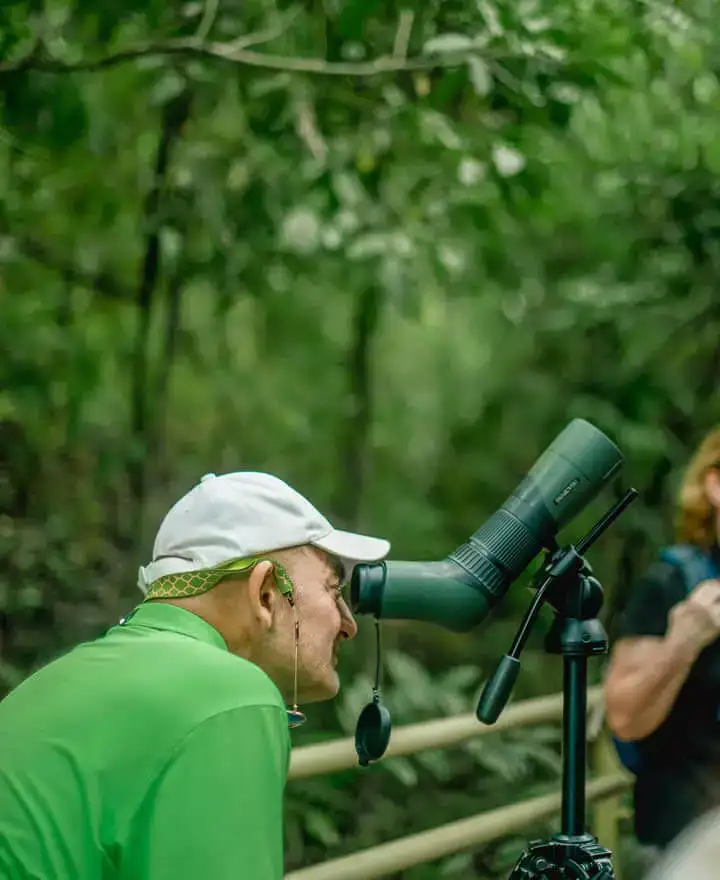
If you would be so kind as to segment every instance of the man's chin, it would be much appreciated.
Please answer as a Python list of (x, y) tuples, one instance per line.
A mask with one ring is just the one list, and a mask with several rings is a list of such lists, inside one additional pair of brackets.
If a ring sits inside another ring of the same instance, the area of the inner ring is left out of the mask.
[(332, 699), (339, 693), (340, 687), (340, 680), (336, 670), (328, 670), (327, 675), (322, 678), (307, 684), (302, 690), (300, 697), (301, 703), (312, 703), (324, 701)]

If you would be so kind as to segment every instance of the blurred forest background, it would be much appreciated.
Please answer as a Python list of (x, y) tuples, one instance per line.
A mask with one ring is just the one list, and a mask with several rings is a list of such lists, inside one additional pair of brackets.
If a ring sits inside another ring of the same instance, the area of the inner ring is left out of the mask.
[[(149, 557), (154, 529), (168, 506), (206, 471), (261, 468), (290, 481), (341, 525), (390, 537), (395, 558), (440, 559), (483, 523), (571, 417), (586, 417), (619, 443), (629, 462), (615, 492), (634, 484), (642, 496), (592, 550), (591, 560), (606, 589), (605, 620), (609, 628), (637, 573), (672, 532), (672, 498), (681, 466), (695, 443), (718, 420), (720, 216), (720, 22), (710, 0), (394, 0), (212, 1), (168, 4), (159, 0), (4, 0), (0, 9), (0, 504), (0, 694), (75, 641), (101, 632), (137, 601), (136, 568)], [(287, 799), (288, 869), (423, 829), (557, 788), (560, 769), (557, 725), (484, 737), (462, 749), (386, 761), (370, 769), (290, 784)], [(530, 594), (518, 584), (482, 635), (455, 636), (431, 626), (384, 625), (386, 697), (395, 725), (473, 709), (483, 681), (508, 646)], [(375, 638), (370, 621), (361, 619), (361, 635), (343, 658), (344, 689), (335, 702), (310, 708), (296, 745), (349, 733), (370, 693)], [(528, 836), (551, 831), (550, 824), (491, 847), (405, 872), (402, 878), (505, 877)], [(515, 699), (557, 691), (561, 662), (543, 654), (541, 625), (527, 649)], [(561, 537), (579, 538), (614, 499), (610, 490)]]

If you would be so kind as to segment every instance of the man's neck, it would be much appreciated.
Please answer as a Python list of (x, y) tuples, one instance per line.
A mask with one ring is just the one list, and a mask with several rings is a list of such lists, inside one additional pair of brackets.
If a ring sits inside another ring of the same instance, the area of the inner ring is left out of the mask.
[(246, 626), (242, 625), (228, 609), (222, 607), (209, 594), (184, 598), (166, 600), (169, 604), (173, 604), (195, 614), (215, 629), (224, 640), (229, 652), (246, 659), (251, 659), (253, 639)]

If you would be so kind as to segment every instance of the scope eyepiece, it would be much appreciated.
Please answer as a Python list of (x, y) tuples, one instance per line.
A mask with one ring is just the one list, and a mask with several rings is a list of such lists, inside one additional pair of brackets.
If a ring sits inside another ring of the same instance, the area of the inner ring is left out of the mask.
[(351, 578), (350, 589), (351, 606), (356, 614), (369, 614), (377, 617), (381, 617), (383, 591), (386, 579), (386, 571), (384, 562), (356, 565)]

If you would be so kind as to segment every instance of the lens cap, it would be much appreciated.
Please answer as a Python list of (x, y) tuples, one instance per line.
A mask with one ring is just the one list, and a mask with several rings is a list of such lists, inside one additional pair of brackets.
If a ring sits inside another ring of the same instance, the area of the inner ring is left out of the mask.
[(381, 704), (377, 695), (372, 702), (366, 705), (358, 718), (355, 736), (355, 748), (361, 766), (367, 766), (370, 762), (379, 760), (385, 752), (389, 743), (391, 731), (391, 720), (389, 712), (386, 707)]

